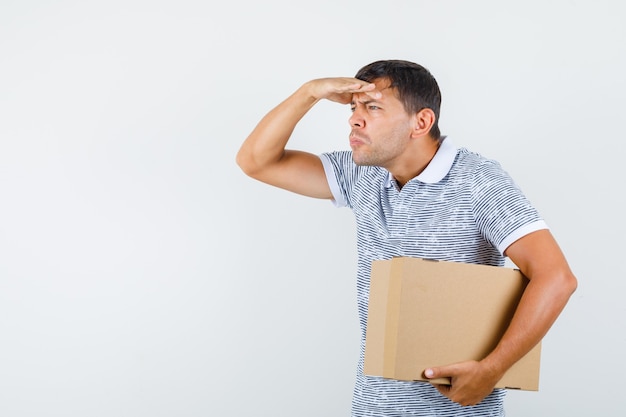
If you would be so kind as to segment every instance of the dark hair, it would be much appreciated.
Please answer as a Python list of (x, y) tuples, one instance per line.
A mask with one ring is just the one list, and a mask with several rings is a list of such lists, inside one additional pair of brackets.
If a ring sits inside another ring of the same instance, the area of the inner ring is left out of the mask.
[(373, 82), (378, 79), (387, 79), (390, 83), (390, 87), (395, 88), (399, 99), (403, 104), (407, 112), (416, 113), (425, 108), (431, 109), (435, 115), (435, 120), (430, 132), (433, 138), (439, 140), (441, 135), (438, 125), (441, 101), (441, 92), (435, 79), (427, 69), (420, 65), (412, 62), (401, 60), (380, 60), (367, 65), (358, 71), (355, 78), (369, 82)]

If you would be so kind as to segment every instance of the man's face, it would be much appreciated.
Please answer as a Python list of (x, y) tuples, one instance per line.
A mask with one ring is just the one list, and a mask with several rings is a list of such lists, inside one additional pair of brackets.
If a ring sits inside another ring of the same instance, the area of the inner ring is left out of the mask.
[(415, 118), (406, 112), (402, 103), (396, 96), (395, 89), (389, 88), (389, 81), (384, 79), (374, 80), (377, 90), (382, 94), (380, 98), (376, 99), (365, 93), (357, 93), (353, 95), (351, 106), (352, 112), (349, 122), (351, 127), (350, 144), (353, 154), (353, 160), (358, 165), (371, 165), (389, 168), (403, 154), (409, 142)]

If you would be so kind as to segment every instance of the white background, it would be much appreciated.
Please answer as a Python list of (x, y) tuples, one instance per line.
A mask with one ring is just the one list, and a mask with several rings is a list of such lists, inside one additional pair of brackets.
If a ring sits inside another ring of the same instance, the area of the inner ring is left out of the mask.
[[(293, 195), (246, 178), (234, 163), (239, 145), (264, 114), (309, 78), (354, 75), (361, 66), (378, 59), (407, 59), (423, 64), (435, 74), (443, 93), (441, 128), (458, 144), (500, 161), (544, 215), (578, 276), (580, 287), (544, 342), (540, 392), (511, 392), (507, 400), (508, 417), (626, 415), (623, 393), (626, 343), (623, 260), (623, 180), (626, 53), (626, 15), (622, 1), (330, 1), (300, 2), (275, 0), (213, 3), (199, 0), (29, 1), (3, 0), (0, 4), (0, 415), (4, 417), (49, 416), (348, 416), (358, 344), (355, 291), (355, 241), (352, 214), (329, 203)], [(292, 146), (315, 152), (347, 148), (349, 108), (321, 102), (297, 128)]]

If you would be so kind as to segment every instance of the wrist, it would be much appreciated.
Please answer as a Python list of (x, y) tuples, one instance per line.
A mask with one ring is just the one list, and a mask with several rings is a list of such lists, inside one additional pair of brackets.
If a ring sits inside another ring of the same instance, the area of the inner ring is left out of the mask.
[(319, 101), (323, 98), (317, 86), (316, 80), (310, 80), (302, 85), (298, 91), (302, 96), (302, 97), (307, 103), (312, 105)]
[(478, 362), (483, 370), (483, 373), (496, 383), (501, 379), (507, 371), (508, 367), (503, 364), (502, 360), (497, 359), (494, 354), (490, 354), (482, 360)]

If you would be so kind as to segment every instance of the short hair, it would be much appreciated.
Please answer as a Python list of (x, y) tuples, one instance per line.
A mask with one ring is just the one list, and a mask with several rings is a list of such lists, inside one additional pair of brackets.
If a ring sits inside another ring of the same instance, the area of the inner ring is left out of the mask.
[(438, 125), (441, 101), (441, 93), (436, 80), (428, 70), (419, 64), (403, 60), (379, 60), (362, 67), (357, 73), (355, 78), (368, 82), (373, 82), (378, 79), (387, 79), (390, 83), (390, 87), (395, 88), (399, 99), (403, 104), (406, 111), (412, 114), (416, 113), (425, 108), (431, 109), (435, 115), (435, 121), (429, 133), (435, 139), (439, 140), (441, 135)]

